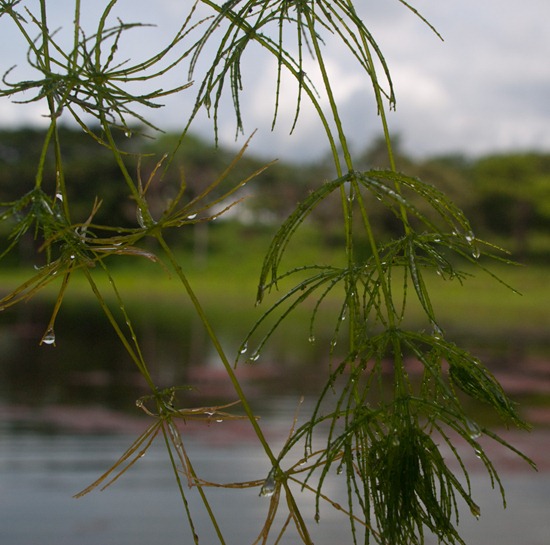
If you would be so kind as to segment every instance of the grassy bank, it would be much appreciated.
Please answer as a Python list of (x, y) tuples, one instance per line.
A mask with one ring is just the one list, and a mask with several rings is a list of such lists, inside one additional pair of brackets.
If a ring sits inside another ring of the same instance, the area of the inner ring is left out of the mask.
[[(481, 336), (523, 335), (527, 338), (546, 338), (550, 325), (550, 285), (548, 281), (550, 266), (515, 266), (498, 263), (482, 262), (495, 275), (520, 293), (515, 293), (481, 269), (467, 263), (463, 269), (470, 275), (462, 284), (458, 280), (444, 281), (434, 274), (428, 277), (434, 307), (443, 327), (459, 334)], [(251, 322), (279, 295), (274, 291), (261, 308), (255, 307), (255, 299), (261, 265), (261, 257), (268, 247), (271, 233), (232, 228), (224, 229), (214, 230), (209, 234), (209, 253), (199, 255), (191, 250), (182, 250), (180, 257), (183, 268), (204, 307), (215, 315), (220, 313)], [(166, 263), (152, 263), (145, 259), (133, 257), (118, 257), (112, 272), (127, 304), (133, 308), (145, 307), (148, 313), (164, 313), (189, 304), (181, 285)], [(290, 268), (308, 263), (338, 263), (342, 258), (323, 245), (315, 231), (306, 229), (298, 234), (293, 246), (289, 249), (286, 267)], [(71, 281), (66, 304), (81, 302), (94, 298), (83, 275), (76, 275)], [(0, 269), (0, 284), (4, 294), (34, 273), (30, 268), (25, 270)], [(409, 285), (408, 315), (411, 323), (421, 322), (421, 312), (415, 301), (414, 289)], [(324, 305), (329, 314), (340, 302), (337, 297), (328, 297)], [(41, 296), (50, 298), (55, 297), (59, 284), (55, 281)], [(108, 283), (98, 267), (94, 272), (100, 285), (108, 292)], [(396, 283), (396, 294), (400, 291)], [(280, 295), (285, 286), (281, 285)], [(305, 304), (304, 316), (308, 309)]]

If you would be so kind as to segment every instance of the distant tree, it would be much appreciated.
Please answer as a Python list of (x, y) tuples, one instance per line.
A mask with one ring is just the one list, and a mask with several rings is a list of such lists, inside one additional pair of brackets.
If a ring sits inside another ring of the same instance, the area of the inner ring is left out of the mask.
[[(393, 147), (393, 155), (397, 169), (432, 185), (447, 195), (453, 202), (468, 214), (476, 210), (477, 197), (469, 171), (469, 165), (465, 158), (461, 156), (432, 157), (424, 159), (416, 159), (408, 155), (403, 149), (401, 139), (396, 137)], [(359, 155), (360, 169), (386, 169), (390, 168), (385, 139), (379, 136)], [(390, 236), (398, 235), (402, 229), (401, 223), (387, 208), (377, 207), (375, 227), (382, 230), (381, 235)], [(412, 194), (409, 197), (416, 207), (429, 217), (435, 219), (436, 215), (430, 205), (416, 195)], [(372, 197), (371, 204), (375, 204)]]
[(550, 226), (550, 155), (532, 153), (489, 156), (478, 161), (473, 166), (473, 176), (480, 199), (480, 205), (487, 227), (493, 231), (509, 235), (513, 238), (514, 252), (518, 259), (523, 259), (529, 254), (529, 232), (535, 225)]

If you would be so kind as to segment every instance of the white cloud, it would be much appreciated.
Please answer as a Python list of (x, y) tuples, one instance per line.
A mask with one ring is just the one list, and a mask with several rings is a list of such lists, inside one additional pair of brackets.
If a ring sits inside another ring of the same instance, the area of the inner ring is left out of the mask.
[(395, 77), (393, 78), (395, 90), (398, 97), (399, 107), (403, 105), (409, 109), (416, 108), (423, 112), (432, 112), (436, 113), (449, 107), (451, 102), (451, 98), (442, 81), (431, 75), (422, 71), (421, 67), (409, 65), (394, 66), (395, 73)]
[[(418, 0), (414, 3), (438, 29), (445, 39), (443, 43), (412, 13), (396, 0), (373, 3), (357, 2), (380, 45), (393, 75), (397, 97), (397, 111), (390, 114), (390, 126), (402, 135), (409, 151), (418, 154), (463, 151), (471, 153), (518, 148), (550, 148), (550, 109), (548, 99), (550, 92), (550, 41), (547, 28), (550, 9), (549, 0), (527, 0), (520, 5), (516, 0), (449, 0), (445, 2)], [(243, 71), (245, 83), (242, 106), (247, 137), (256, 127), (258, 131), (251, 147), (256, 151), (295, 159), (317, 157), (328, 147), (315, 111), (304, 102), (298, 126), (292, 138), (288, 138), (295, 107), (295, 84), (286, 76), (279, 106), (279, 121), (274, 134), (270, 131), (274, 102), (275, 60), (253, 53), (248, 56)], [(381, 127), (372, 96), (372, 85), (351, 58), (343, 54), (343, 47), (327, 37), (327, 65), (333, 78), (335, 95), (341, 106), (341, 113), (348, 135), (358, 148), (365, 147), (367, 139), (380, 133)], [(126, 21), (154, 22), (160, 27), (131, 31), (119, 55), (138, 60), (167, 40), (180, 24), (188, 4), (179, 0), (157, 0), (154, 11), (149, 0), (120, 0), (117, 13)], [(166, 108), (152, 112), (156, 123), (167, 128), (181, 127), (192, 108), (197, 87), (174, 98), (165, 98)], [(0, 46), (5, 53), (0, 59), (0, 72), (24, 58), (24, 49), (13, 46), (16, 34), (6, 17), (0, 20)], [(25, 123), (34, 118), (44, 122), (35, 106), (13, 106), (8, 99), (0, 99), (0, 126)], [(51, 28), (57, 27), (60, 20), (70, 28), (73, 0), (58, 0), (49, 3)], [(234, 142), (235, 126), (228, 93), (220, 120), (220, 137), (225, 144)], [(201, 114), (194, 128), (203, 134), (212, 135), (212, 121)], [(161, 84), (164, 88), (185, 82), (186, 71), (182, 68)], [(83, 3), (85, 14), (91, 14), (107, 2)], [(314, 69), (308, 64), (305, 71), (313, 77)], [(19, 74), (27, 75), (21, 67)]]

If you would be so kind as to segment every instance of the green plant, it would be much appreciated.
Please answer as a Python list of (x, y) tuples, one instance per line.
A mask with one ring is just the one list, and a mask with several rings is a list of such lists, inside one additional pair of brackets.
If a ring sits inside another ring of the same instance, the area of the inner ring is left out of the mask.
[[(193, 6), (178, 33), (147, 60), (133, 64), (118, 61), (117, 50), (126, 33), (143, 24), (109, 23), (117, 0), (108, 1), (93, 33), (87, 36), (80, 24), (80, 0), (74, 2), (73, 49), (67, 54), (49, 28), (46, 0), (41, 0), (37, 14), (13, 0), (0, 2), (0, 17), (10, 19), (27, 41), (29, 63), (39, 74), (37, 79), (12, 82), (13, 71), (4, 76), (0, 97), (35, 92), (30, 101), (46, 100), (49, 111), (49, 126), (36, 172), (35, 188), (15, 201), (3, 204), (2, 219), (12, 230), (2, 257), (15, 248), (27, 233), (32, 232), (45, 256), (45, 265), (0, 302), (3, 309), (29, 299), (47, 285), (60, 279), (59, 293), (41, 343), (56, 344), (55, 323), (73, 273), (85, 276), (107, 319), (152, 391), (136, 404), (155, 421), (105, 474), (80, 494), (111, 484), (139, 459), (158, 435), (163, 437), (195, 542), (199, 542), (183, 483), (197, 488), (221, 544), (226, 541), (206, 495), (206, 487), (223, 485), (206, 481), (194, 472), (177, 421), (248, 418), (273, 468), (266, 477), (257, 481), (224, 486), (256, 486), (270, 501), (266, 522), (255, 543), (278, 542), (292, 524), (303, 543), (312, 543), (307, 519), (298, 506), (296, 485), (316, 498), (316, 521), (320, 521), (322, 501), (348, 515), (351, 542), (391, 544), (422, 543), (427, 530), (444, 543), (464, 543), (457, 530), (459, 501), (464, 501), (476, 518), (481, 513), (471, 493), (469, 476), (457, 443), (459, 437), (476, 452), (505, 497), (498, 475), (478, 439), (483, 434), (523, 456), (495, 433), (472, 420), (463, 407), (462, 394), (488, 404), (507, 422), (526, 428), (515, 408), (484, 364), (446, 338), (430, 298), (424, 272), (435, 271), (445, 279), (462, 281), (465, 276), (457, 262), (474, 263), (491, 274), (480, 261), (481, 256), (500, 259), (499, 249), (476, 238), (465, 215), (439, 190), (396, 169), (385, 111), (395, 106), (390, 70), (374, 38), (350, 0), (230, 0), (222, 4), (207, 0), (200, 2), (214, 14), (201, 20)], [(228, 177), (247, 147), (197, 196), (187, 199), (185, 175), (175, 196), (155, 215), (148, 199), (151, 187), (161, 183), (196, 114), (205, 106), (213, 116), (216, 132), (218, 112), (227, 86), (231, 92), (238, 131), (244, 131), (240, 105), (243, 55), (255, 44), (277, 60), (273, 124), (277, 120), (279, 101), (284, 92), (282, 72), (293, 75), (298, 90), (295, 123), (306, 98), (313, 104), (325, 130), (337, 176), (331, 182), (319, 184), (278, 229), (264, 259), (257, 296), (259, 305), (277, 285), (294, 281), (295, 285), (271, 304), (244, 341), (234, 360), (225, 352), (164, 232), (211, 220), (232, 206), (227, 200), (264, 169), (253, 172), (239, 182), (228, 184)], [(153, 380), (110, 265), (120, 255), (167, 261), (199, 316), (235, 390), (242, 412), (236, 412), (233, 404), (210, 407), (181, 408), (177, 397), (182, 385), (160, 390)], [(309, 342), (315, 342), (315, 319), (328, 294), (340, 293), (342, 302), (334, 318), (334, 334), (326, 350), (331, 357), (326, 383), (307, 422), (293, 429), (279, 455), (273, 452), (233, 370), (239, 360), (256, 361), (275, 329), (303, 302), (312, 301)], [(102, 196), (91, 203), (88, 217), (73, 220), (63, 160), (63, 141), (57, 126), (61, 117), (70, 115), (98, 145), (108, 148), (137, 211), (135, 227), (94, 223)], [(196, 105), (175, 149), (160, 159), (141, 158), (135, 176), (126, 165), (129, 154), (114, 136), (120, 130), (129, 136), (136, 131), (130, 120), (154, 127), (135, 107), (158, 107), (157, 99), (171, 93), (188, 92), (188, 80), (174, 88), (135, 95), (126, 90), (128, 82), (151, 82), (188, 61), (191, 76), (212, 41), (216, 44), (214, 56), (198, 88)], [(327, 32), (337, 36), (372, 85), (389, 161), (390, 169), (358, 171), (349, 147), (325, 57), (323, 37)], [(307, 264), (285, 271), (284, 254), (291, 249), (293, 236), (315, 208), (334, 194), (340, 199), (344, 242), (340, 261), (329, 265)], [(378, 242), (370, 217), (376, 205), (390, 212), (401, 225), (401, 235), (390, 241)], [(323, 484), (332, 468), (346, 477), (347, 505), (337, 505), (324, 491)], [(426, 330), (413, 332), (403, 325), (410, 299), (417, 299), (425, 315)], [(464, 479), (455, 478), (437, 443), (441, 440), (458, 460)], [(421, 381), (413, 380), (406, 364), (411, 357), (423, 364)], [(116, 304), (110, 304), (97, 279), (106, 276)], [(305, 74), (304, 57), (312, 54), (319, 74)], [(55, 173), (55, 187), (45, 187), (44, 172), (51, 167)], [(275, 527), (275, 515), (285, 504), (288, 512), (281, 527)], [(150, 161), (148, 176), (142, 178), (143, 164)], [(398, 1), (425, 21), (410, 4)], [(53, 165), (48, 164), (49, 150), (53, 150)], [(377, 67), (381, 67), (385, 79), (379, 79)]]

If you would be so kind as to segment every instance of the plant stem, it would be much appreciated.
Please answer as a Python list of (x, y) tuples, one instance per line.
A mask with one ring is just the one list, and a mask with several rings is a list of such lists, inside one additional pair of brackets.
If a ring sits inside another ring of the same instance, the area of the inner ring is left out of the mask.
[[(171, 249), (165, 241), (161, 233), (157, 233), (156, 237), (185, 289), (217, 353), (234, 388), (246, 414), (261, 444), (273, 467), (279, 467), (279, 462), (268, 443), (236, 375), (231, 364), (224, 351), (219, 340), (210, 323), (202, 306), (190, 284), (183, 270), (176, 259)], [(305, 522), (297, 505), (294, 497), (286, 479), (283, 479), (281, 484), (285, 489), (287, 500), (290, 503), (294, 510), (296, 521), (304, 535), (310, 540), (306, 543), (312, 543)]]

